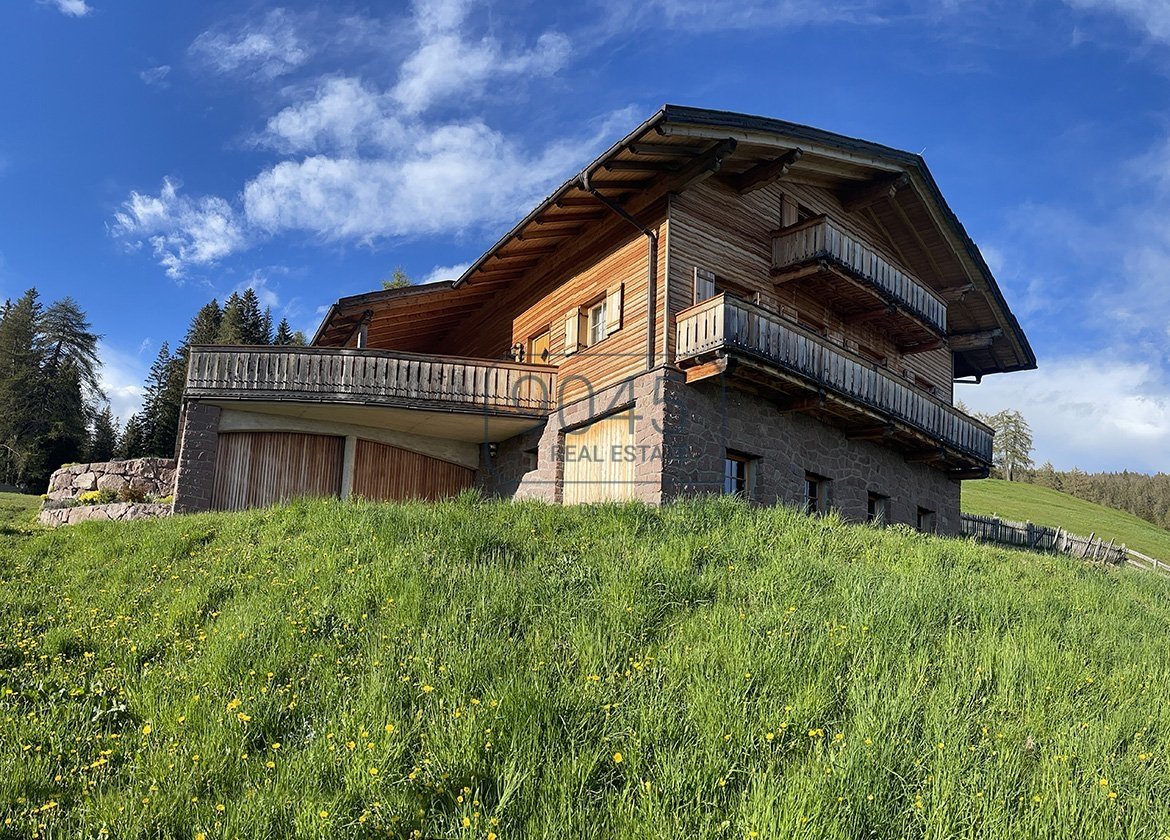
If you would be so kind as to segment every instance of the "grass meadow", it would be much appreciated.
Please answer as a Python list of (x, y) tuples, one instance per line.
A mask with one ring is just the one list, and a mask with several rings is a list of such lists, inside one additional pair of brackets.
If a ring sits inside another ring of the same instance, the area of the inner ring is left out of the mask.
[(51, 532), (9, 529), (0, 541), (0, 832), (5, 837), (87, 838), (368, 837), (437, 838), (1170, 838), (1170, 644), (1170, 584), (1163, 578), (917, 534), (904, 528), (877, 529), (721, 500), (680, 503), (660, 510), (635, 505), (565, 508), (525, 503), (488, 503), (467, 495), (450, 503), (393, 505), (316, 501), (230, 515), (201, 515), (154, 522), (88, 523)]

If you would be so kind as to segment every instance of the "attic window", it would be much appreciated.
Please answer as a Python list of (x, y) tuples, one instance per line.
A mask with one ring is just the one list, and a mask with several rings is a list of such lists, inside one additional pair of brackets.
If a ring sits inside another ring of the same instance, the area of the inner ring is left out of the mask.
[(607, 336), (607, 324), (606, 301), (602, 299), (587, 309), (587, 323), (586, 346), (592, 346), (601, 342)]

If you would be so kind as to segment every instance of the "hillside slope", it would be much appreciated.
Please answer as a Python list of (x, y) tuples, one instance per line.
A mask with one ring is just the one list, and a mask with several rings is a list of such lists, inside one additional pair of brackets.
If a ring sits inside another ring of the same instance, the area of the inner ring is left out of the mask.
[(539, 838), (1162, 837), (1170, 823), (1170, 710), (1163, 697), (1170, 680), (1170, 586), (1152, 575), (1097, 568), (1068, 558), (996, 550), (894, 528), (882, 530), (727, 502), (566, 509), (533, 504), (489, 504), (467, 497), (453, 503), (403, 506), (305, 502), (268, 510), (131, 523), (90, 523), (22, 538), (0, 557), (0, 776), (1, 834), (72, 837), (344, 837)]
[(1126, 512), (1089, 502), (1055, 490), (1030, 484), (993, 479), (963, 482), (962, 511), (969, 513), (1000, 516), (1007, 519), (1063, 528), (1069, 532), (1084, 536), (1094, 533), (1106, 541), (1112, 540), (1170, 564), (1170, 532)]

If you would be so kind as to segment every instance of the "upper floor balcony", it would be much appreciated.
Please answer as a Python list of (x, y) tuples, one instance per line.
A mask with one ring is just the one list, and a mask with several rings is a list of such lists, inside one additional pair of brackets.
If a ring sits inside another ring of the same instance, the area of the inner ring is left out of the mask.
[(557, 382), (555, 367), (511, 362), (363, 349), (300, 347), (253, 347), (193, 346), (186, 378), (185, 396), (221, 406), (398, 429), (419, 434), (473, 441), (500, 440), (542, 423), (556, 406)]
[(846, 322), (872, 321), (903, 350), (937, 345), (947, 331), (947, 304), (923, 283), (879, 253), (874, 247), (822, 215), (801, 223), (776, 231), (773, 240), (773, 278), (778, 284), (800, 280), (829, 306), (842, 314)]
[(885, 369), (776, 314), (723, 293), (683, 311), (677, 317), (677, 362), (686, 369), (688, 382), (722, 374), (751, 382), (780, 398), (782, 410), (812, 412), (825, 422), (843, 428), (847, 437), (872, 440), (903, 450), (909, 459), (933, 463), (960, 476), (981, 473), (992, 464), (992, 429)]

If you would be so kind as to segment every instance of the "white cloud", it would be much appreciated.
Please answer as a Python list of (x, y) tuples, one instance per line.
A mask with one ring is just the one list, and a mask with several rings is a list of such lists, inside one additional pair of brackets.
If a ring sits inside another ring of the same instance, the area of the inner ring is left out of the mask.
[(1071, 6), (1082, 9), (1116, 13), (1147, 33), (1153, 39), (1161, 41), (1170, 41), (1170, 4), (1163, 0), (1064, 0)]
[(436, 266), (426, 275), (422, 279), (417, 281), (417, 285), (421, 285), (457, 279), (470, 267), (471, 263), (461, 263), (448, 266)]
[(463, 97), (482, 95), (489, 80), (503, 76), (526, 74), (542, 76), (555, 74), (568, 60), (570, 49), (569, 39), (560, 33), (545, 33), (539, 37), (533, 49), (510, 54), (506, 53), (497, 41), (487, 38), (474, 43), (457, 31), (429, 33), (419, 49), (402, 64), (398, 82), (392, 90), (392, 97), (409, 113), (422, 112), (436, 103), (457, 94)]
[(46, 0), (62, 13), (68, 16), (75, 17), (82, 17), (91, 13), (94, 9), (87, 4), (86, 0)]
[(125, 353), (104, 342), (99, 342), (97, 351), (102, 363), (99, 379), (103, 390), (110, 403), (112, 412), (124, 427), (127, 419), (141, 408), (142, 399), (144, 391), (142, 384), (149, 369), (149, 363), (143, 361), (142, 354), (149, 346), (150, 338), (146, 338), (136, 354)]
[(170, 65), (163, 64), (139, 72), (139, 76), (142, 81), (149, 86), (164, 88), (168, 86), (167, 77), (171, 70)]
[(115, 216), (111, 232), (134, 250), (149, 242), (155, 256), (171, 278), (178, 279), (184, 276), (190, 266), (205, 266), (213, 264), (244, 246), (247, 237), (233, 207), (223, 198), (210, 196), (194, 199), (179, 194), (179, 183), (169, 178), (164, 178), (159, 195), (153, 196), (132, 192)]
[[(737, 0), (643, 0), (635, 5), (614, 0), (607, 0), (605, 4), (610, 22), (608, 28), (628, 32), (632, 24), (689, 31), (713, 31), (788, 28), (812, 24), (877, 23), (883, 20), (876, 10), (883, 4), (878, 0)], [(954, 0), (931, 0), (928, 6), (941, 6), (947, 10), (954, 4)]]
[(1154, 364), (1089, 357), (1074, 357), (1056, 360), (1042, 360), (1038, 370), (986, 377), (979, 386), (956, 386), (956, 399), (961, 399), (973, 410), (989, 414), (1005, 408), (1019, 410), (1032, 428), (1037, 463), (1049, 460), (1059, 469), (1079, 468), (1086, 471), (1130, 470), (1154, 472), (1167, 469), (1166, 453), (1170, 452), (1170, 387)]
[(310, 97), (284, 109), (269, 119), (264, 132), (256, 139), (257, 143), (285, 153), (304, 153), (331, 152), (349, 154), (368, 146), (384, 150), (403, 145), (408, 139), (407, 129), (394, 115), (393, 103), (386, 96), (371, 89), (359, 79), (348, 77), (323, 79)]
[(270, 10), (259, 22), (245, 24), (234, 31), (209, 30), (199, 35), (191, 45), (190, 52), (217, 72), (224, 74), (240, 73), (267, 79), (273, 79), (291, 72), (305, 63), (314, 51), (299, 35), (294, 18), (282, 8)]

